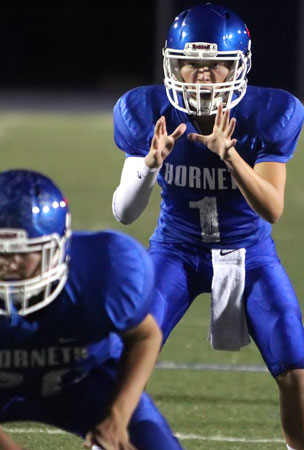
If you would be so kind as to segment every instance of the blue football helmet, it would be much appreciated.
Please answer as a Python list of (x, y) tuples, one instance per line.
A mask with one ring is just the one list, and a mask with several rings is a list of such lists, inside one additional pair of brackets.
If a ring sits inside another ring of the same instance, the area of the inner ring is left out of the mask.
[[(175, 19), (169, 30), (163, 53), (164, 82), (170, 103), (176, 108), (190, 115), (211, 115), (216, 113), (220, 103), (222, 103), (224, 110), (233, 108), (244, 96), (247, 88), (247, 75), (251, 66), (251, 41), (248, 29), (240, 17), (231, 10), (216, 4), (207, 3), (205, 4), (198, 4), (180, 13)], [(229, 74), (225, 82), (204, 84), (194, 83), (185, 83), (181, 76), (180, 69), (183, 60), (198, 61), (226, 61), (231, 63)]]
[(39, 310), (53, 301), (63, 288), (68, 276), (68, 244), (71, 233), (70, 215), (67, 202), (60, 191), (50, 179), (39, 173), (27, 170), (11, 170), (0, 173), (0, 257), (2, 261), (15, 255), (33, 252), (39, 252), (41, 256), (40, 261), (41, 267), (30, 279), (2, 279), (0, 270), (0, 314), (7, 315), (17, 313), (23, 316)]

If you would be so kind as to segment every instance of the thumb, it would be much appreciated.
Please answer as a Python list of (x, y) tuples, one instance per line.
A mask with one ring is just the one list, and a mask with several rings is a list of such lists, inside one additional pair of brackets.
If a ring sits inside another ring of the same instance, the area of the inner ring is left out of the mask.
[(233, 147), (235, 147), (236, 143), (237, 143), (237, 139), (233, 138), (235, 139), (230, 140), (230, 141), (227, 145), (227, 150)]
[(170, 136), (175, 140), (179, 139), (184, 133), (186, 129), (186, 125), (183, 123), (181, 123), (174, 131)]
[(204, 144), (206, 143), (206, 139), (207, 137), (203, 135), (196, 133), (189, 133), (187, 136), (188, 140), (195, 142), (199, 142)]

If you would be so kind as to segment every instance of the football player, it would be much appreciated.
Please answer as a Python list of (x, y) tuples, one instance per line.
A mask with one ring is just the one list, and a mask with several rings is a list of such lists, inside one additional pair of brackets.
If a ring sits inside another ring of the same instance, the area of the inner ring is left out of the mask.
[[(53, 182), (41, 173), (25, 170), (11, 170), (0, 173), (0, 422), (21, 421), (36, 421), (47, 423), (83, 437), (85, 448), (112, 450), (182, 449), (168, 425), (147, 394), (142, 393), (151, 372), (161, 344), (161, 333), (153, 317), (148, 312), (153, 295), (154, 279), (153, 266), (145, 249), (131, 237), (115, 231), (87, 232), (71, 232), (70, 215), (67, 201)], [(0, 449), (5, 450), (20, 450), (0, 429)]]
[(288, 277), (278, 258), (271, 234), (271, 224), (278, 221), (283, 211), (287, 161), (293, 156), (303, 123), (304, 109), (299, 100), (285, 90), (247, 86), (247, 75), (251, 66), (251, 41), (248, 29), (237, 13), (219, 5), (204, 3), (195, 5), (177, 15), (170, 28), (163, 51), (164, 85), (138, 87), (124, 94), (117, 102), (114, 109), (114, 135), (117, 146), (126, 153), (120, 183), (113, 196), (113, 213), (117, 220), (125, 224), (133, 223), (145, 208), (156, 180), (161, 188), (162, 203), (157, 226), (151, 238), (149, 251), (154, 263), (158, 293), (153, 303), (152, 311), (162, 329), (165, 340), (196, 297), (202, 293), (211, 292), (212, 308), (209, 340), (215, 349), (236, 350), (254, 340), (279, 387), (282, 425), (288, 446), (304, 450), (304, 336), (299, 305)]

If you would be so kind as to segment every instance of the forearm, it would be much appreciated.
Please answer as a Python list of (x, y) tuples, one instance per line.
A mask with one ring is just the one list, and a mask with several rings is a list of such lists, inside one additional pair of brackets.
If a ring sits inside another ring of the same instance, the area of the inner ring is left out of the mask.
[[(113, 413), (118, 412), (125, 424), (128, 423), (139, 401), (141, 395), (147, 383), (152, 371), (159, 352), (162, 338), (160, 330), (154, 325), (152, 331), (150, 328), (149, 332), (134, 342), (132, 336), (125, 341), (124, 351), (121, 358), (119, 375), (114, 392), (114, 396), (110, 408)], [(146, 320), (154, 321), (151, 316)]]
[(136, 220), (144, 210), (148, 203), (152, 190), (157, 178), (159, 169), (149, 169), (145, 163), (144, 158), (140, 157), (128, 157), (125, 162), (122, 172), (120, 183), (118, 187), (113, 194), (112, 209), (114, 217), (120, 222), (124, 224), (129, 224)]
[(278, 188), (268, 180), (263, 177), (259, 172), (259, 168), (252, 169), (244, 159), (240, 156), (233, 146), (229, 151), (227, 156), (224, 160), (231, 174), (235, 180), (241, 192), (252, 209), (258, 213), (263, 218), (269, 222), (274, 223), (278, 221), (282, 214), (284, 205), (285, 172), (279, 173), (279, 178), (281, 179), (280, 188)]

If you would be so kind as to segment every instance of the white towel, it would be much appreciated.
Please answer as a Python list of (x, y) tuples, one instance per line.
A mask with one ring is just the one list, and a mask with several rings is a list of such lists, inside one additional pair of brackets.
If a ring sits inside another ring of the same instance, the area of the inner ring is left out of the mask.
[(208, 338), (213, 348), (219, 350), (224, 350), (237, 351), (242, 347), (248, 345), (250, 341), (244, 309), (243, 297), (245, 282), (245, 258), (246, 250), (243, 248), (239, 249), (212, 249), (213, 276), (211, 290), (211, 318), (209, 334)]

